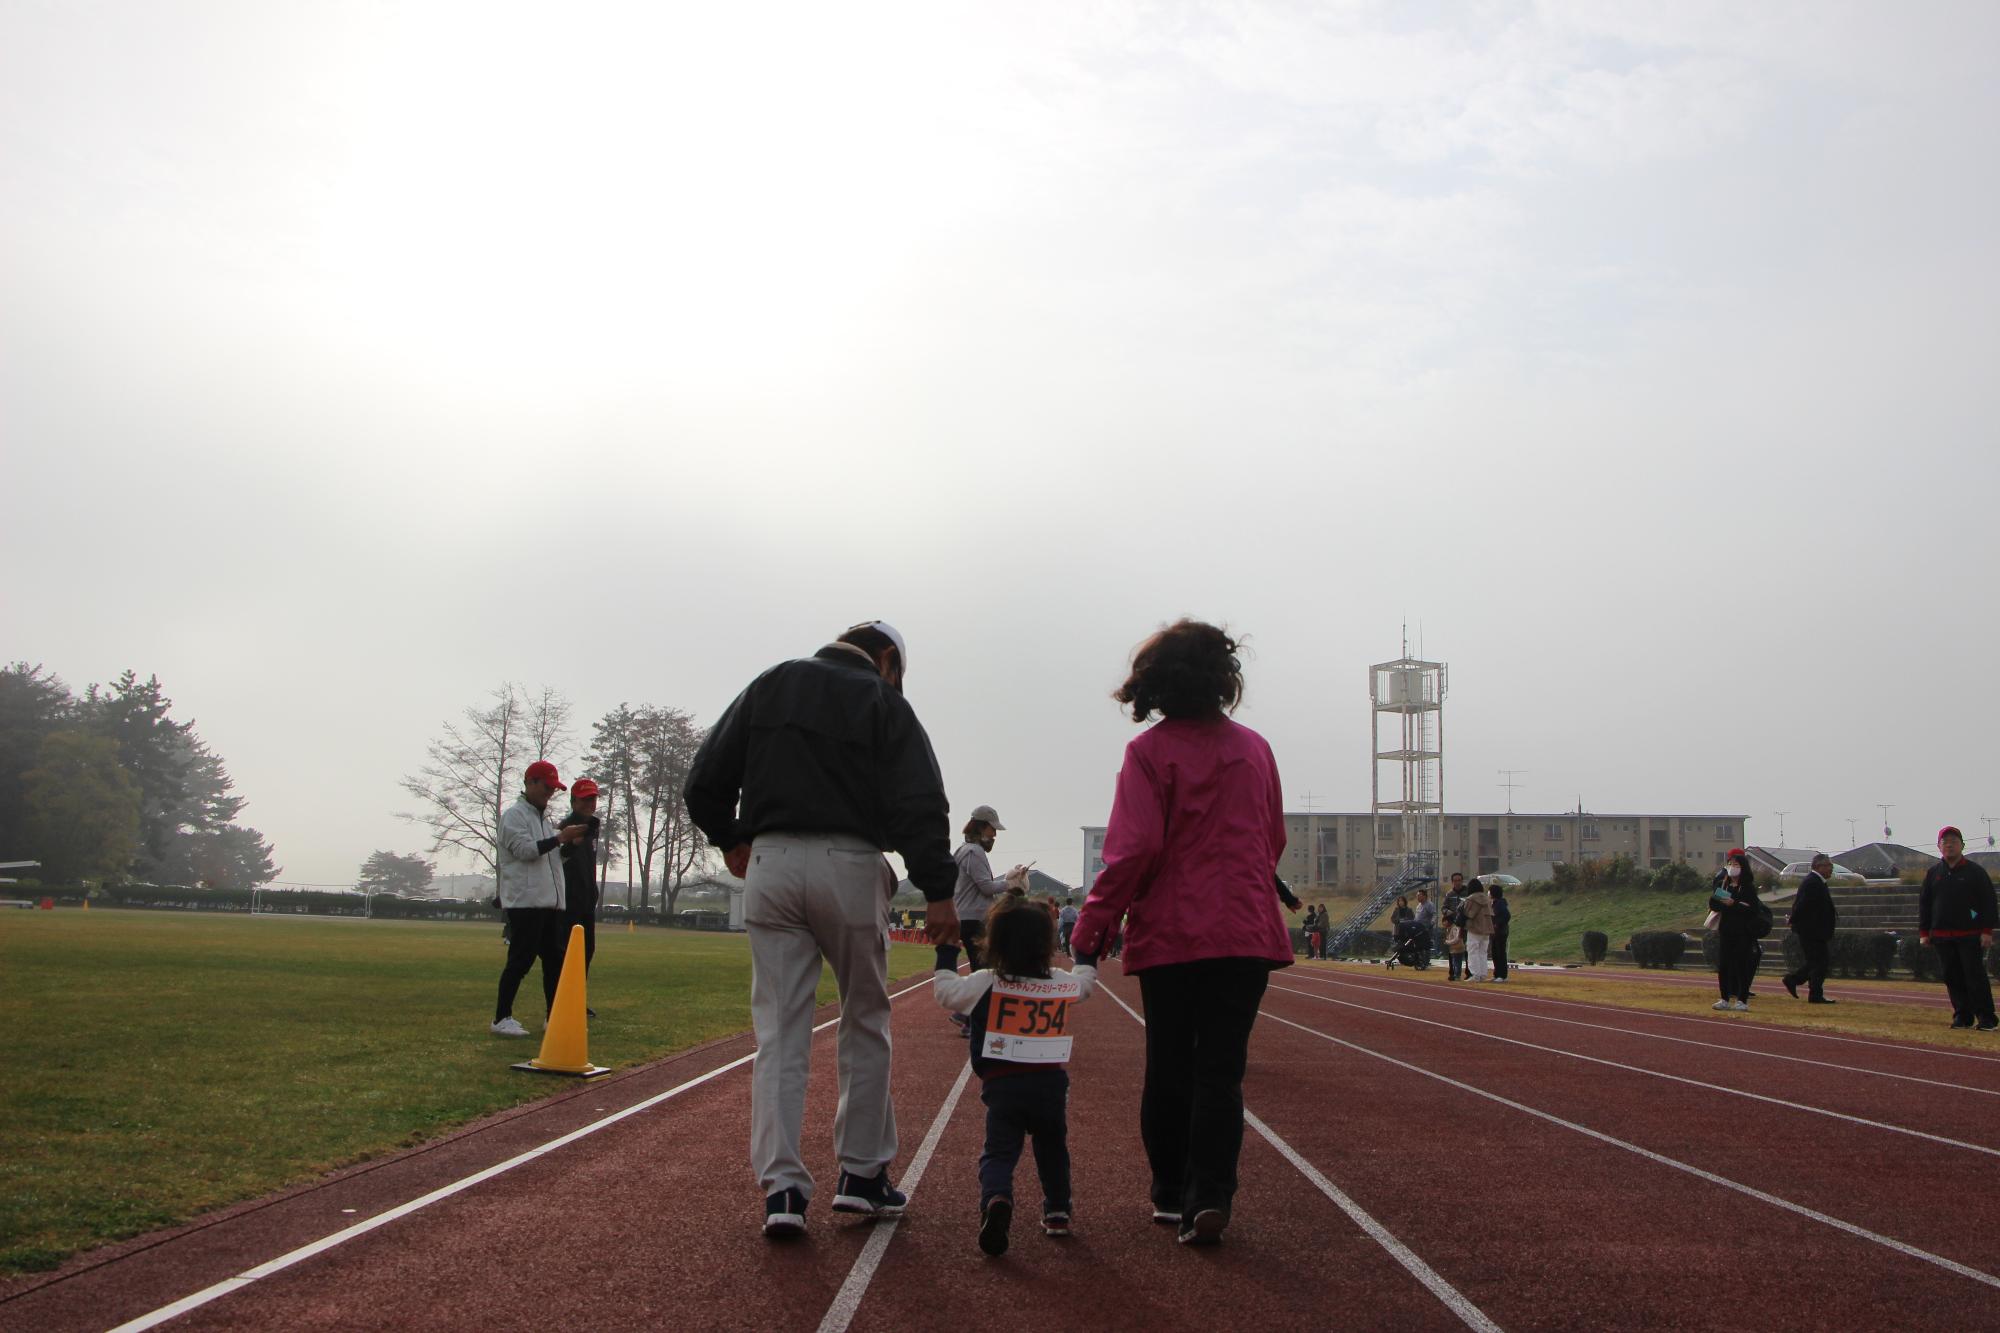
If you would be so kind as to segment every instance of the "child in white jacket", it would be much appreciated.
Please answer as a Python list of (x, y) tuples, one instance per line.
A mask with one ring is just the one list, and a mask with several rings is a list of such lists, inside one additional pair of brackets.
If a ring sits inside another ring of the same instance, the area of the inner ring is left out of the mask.
[(1051, 968), (1056, 932), (1047, 912), (1011, 892), (1000, 899), (988, 915), (983, 943), (987, 967), (962, 977), (957, 974), (958, 949), (940, 945), (933, 988), (939, 1003), (953, 1013), (965, 1015), (973, 1070), (981, 1078), (981, 1099), (987, 1109), (986, 1138), (979, 1164), (981, 1222), (978, 1246), (995, 1257), (1006, 1252), (1013, 1208), (1012, 1179), (1025, 1139), (1031, 1137), (1043, 1194), (1042, 1219), (1045, 1235), (1070, 1235), (1072, 1200), (1066, 1117), (1069, 1006), (1088, 999), (1097, 985), (1097, 968), (1084, 964), (1071, 971)]

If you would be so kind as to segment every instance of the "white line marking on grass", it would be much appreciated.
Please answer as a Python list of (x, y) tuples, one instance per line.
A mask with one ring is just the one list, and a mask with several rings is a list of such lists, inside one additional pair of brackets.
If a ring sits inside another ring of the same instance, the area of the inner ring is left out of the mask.
[[(1336, 1186), (1246, 1107), (1244, 1120), (1351, 1219), (1362, 1230), (1468, 1326), (1486, 1333), (1500, 1333), (1500, 1326), (1390, 1232), (1369, 1213)], [(1102, 990), (1143, 1027), (1146, 1020), (1106, 985)]]
[[(1657, 1020), (1700, 1024), (1712, 1031), (1727, 1022), (1730, 1030), (1741, 1033), (1815, 1039), (1896, 1051), (1916, 1056), (1935, 1056), (1989, 1064), (2000, 1064), (2000, 1056), (1955, 1050), (1931, 1045), (1885, 1041), (1783, 1026), (1748, 1026), (1723, 1020), (1651, 1010), (1609, 1001), (1587, 1001), (1565, 1000), (1511, 989), (1505, 998), (1602, 1012), (1608, 1009), (1645, 1015)], [(1309, 976), (1332, 972), (1333, 968), (1299, 964), (1293, 970)], [(1496, 1000), (1503, 998), (1498, 991), (1484, 991)], [(1410, 987), (1442, 983), (1420, 983), (1410, 978)], [(1876, 1003), (1861, 997), (1850, 1001), (1854, 1003)], [(1391, 979), (1379, 973), (1368, 974), (1387, 982)]]
[(1286, 987), (1272, 986), (1272, 990), (1402, 1021), (1436, 1027), (1471, 1038), (1499, 1042), (1712, 1091), (1912, 1137), (1998, 1158), (2000, 1150), (1943, 1136), (1812, 1105), (1779, 1098), (1555, 1047), (1477, 1030)]
[[(819, 1326), (819, 1333), (844, 1333), (856, 1313), (896, 1231), (901, 1217), (890, 1217), (877, 1222), (862, 1251)], [(899, 1188), (913, 1198), (917, 1187), (971, 1075), (970, 1060), (961, 1066), (957, 1079), (931, 1125)]]
[[(680, 1084), (492, 1166), (371, 1217), (113, 1328), (110, 1333), (138, 1333), (198, 1308), (396, 1220), (409, 1215), (566, 1146), (604, 1128), (659, 1105), (754, 1060), (754, 1050)], [(928, 979), (890, 995), (892, 1001), (930, 984)], [(816, 1034), (839, 1023), (838, 1016), (813, 1027)]]
[(1265, 1011), (1262, 1016), (1298, 1030), (1567, 1129), (1794, 1214), (2000, 1290), (1999, 1277), (1728, 1178), (1520, 1102)]
[[(1911, 1082), (1934, 1087), (2000, 1097), (2000, 1090), (1984, 1088), (1864, 1067), (1853, 1066), (1718, 1042), (1703, 1041), (1660, 1033), (1563, 1018), (1489, 1004), (1449, 999), (1398, 989), (1390, 993), (1405, 995), (1427, 1002), (1471, 1009), (1534, 1021), (1554, 1023), (1731, 1053)], [(1317, 983), (1381, 995), (1389, 989), (1332, 979), (1312, 977)]]

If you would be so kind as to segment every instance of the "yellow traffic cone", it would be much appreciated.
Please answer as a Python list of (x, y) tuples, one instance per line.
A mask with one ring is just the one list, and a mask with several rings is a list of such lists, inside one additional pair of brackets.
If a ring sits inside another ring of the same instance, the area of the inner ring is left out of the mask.
[(634, 921), (628, 918), (628, 933), (636, 933), (636, 926)]
[(609, 1068), (592, 1065), (588, 1057), (585, 952), (582, 926), (573, 925), (553, 1006), (539, 1055), (534, 1060), (513, 1064), (515, 1070), (587, 1078), (610, 1073)]

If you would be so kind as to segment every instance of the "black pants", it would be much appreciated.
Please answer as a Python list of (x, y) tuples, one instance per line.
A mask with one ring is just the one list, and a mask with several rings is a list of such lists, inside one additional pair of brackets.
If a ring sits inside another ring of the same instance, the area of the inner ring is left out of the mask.
[(563, 910), (555, 908), (520, 908), (505, 910), (509, 930), (507, 960), (500, 979), (495, 1016), (496, 1023), (511, 1015), (519, 985), (539, 958), (542, 965), (545, 999), (548, 1010), (552, 1010), (563, 961), (563, 947), (566, 939)]
[(983, 922), (960, 920), (961, 942), (970, 971), (978, 971), (982, 965), (982, 951), (980, 947), (984, 934)]
[(594, 894), (587, 901), (571, 903), (565, 910), (561, 930), (562, 946), (566, 952), (571, 926), (582, 926), (584, 933), (586, 975), (594, 954), (595, 944), (596, 902)]
[(1800, 936), (1799, 940), (1804, 956), (1803, 966), (1797, 971), (1789, 974), (1783, 980), (1791, 988), (1803, 983), (1809, 985), (1809, 997), (1814, 1000), (1823, 998), (1823, 985), (1829, 970), (1830, 941), (1810, 939)]
[(1718, 939), (1718, 987), (1723, 1000), (1746, 1000), (1755, 966), (1757, 941), (1751, 937), (1721, 935)]
[(1980, 936), (1941, 938), (1933, 936), (1933, 946), (1938, 953), (1943, 979), (1952, 1005), (1954, 1022), (1964, 1024), (1996, 1022), (1996, 1013), (1990, 982), (1985, 970)]
[(1066, 1071), (1059, 1068), (989, 1077), (982, 1082), (981, 1099), (987, 1109), (985, 1141), (978, 1165), (981, 1213), (994, 1196), (1013, 1196), (1013, 1175), (1026, 1137), (1033, 1137), (1033, 1150), (1042, 1189), (1044, 1210), (1068, 1210), (1072, 1205), (1070, 1156), (1067, 1145), (1066, 1105), (1069, 1082)]
[(1490, 958), (1493, 969), (1493, 979), (1497, 981), (1505, 979), (1508, 973), (1508, 928), (1498, 927), (1490, 935)]
[(1202, 1209), (1228, 1210), (1237, 1187), (1237, 1168), (1244, 1130), (1242, 1085), (1247, 1059), (1247, 1045), (1272, 965), (1260, 959), (1227, 958), (1155, 967), (1139, 973), (1146, 1024), (1146, 1066), (1141, 1107), (1141, 1131), (1151, 1170), (1153, 1204), (1189, 1218)]

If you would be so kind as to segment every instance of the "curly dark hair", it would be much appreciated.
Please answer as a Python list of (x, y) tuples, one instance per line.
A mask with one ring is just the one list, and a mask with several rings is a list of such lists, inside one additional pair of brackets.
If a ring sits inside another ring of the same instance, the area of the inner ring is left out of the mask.
[(1168, 719), (1213, 719), (1234, 711), (1242, 699), (1244, 687), (1240, 657), (1241, 643), (1219, 627), (1185, 617), (1157, 632), (1136, 649), (1130, 676), (1111, 696), (1120, 703), (1130, 706), (1134, 722), (1144, 722), (1155, 710)]

